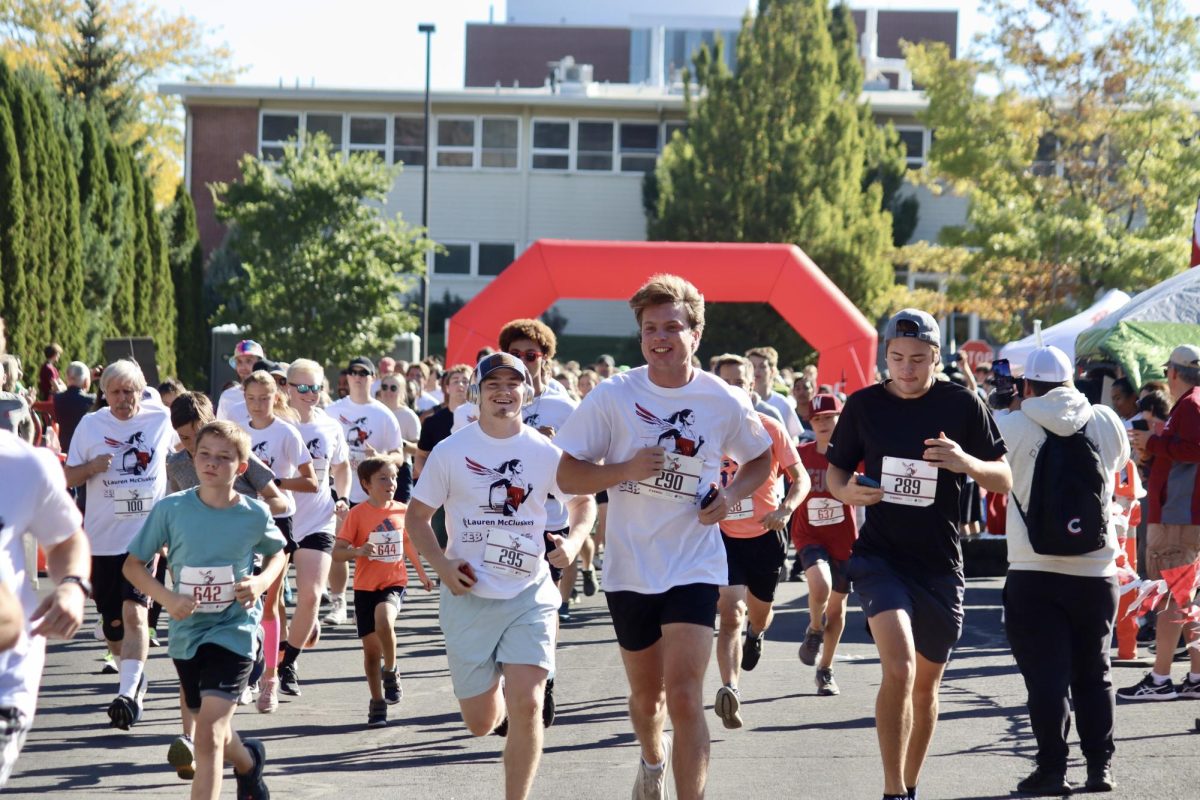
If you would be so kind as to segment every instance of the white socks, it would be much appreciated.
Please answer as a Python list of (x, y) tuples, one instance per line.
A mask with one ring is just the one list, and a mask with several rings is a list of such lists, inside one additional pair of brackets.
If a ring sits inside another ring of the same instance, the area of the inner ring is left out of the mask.
[(136, 700), (136, 694), (144, 672), (144, 662), (136, 659), (122, 659), (119, 665), (120, 681), (118, 693)]

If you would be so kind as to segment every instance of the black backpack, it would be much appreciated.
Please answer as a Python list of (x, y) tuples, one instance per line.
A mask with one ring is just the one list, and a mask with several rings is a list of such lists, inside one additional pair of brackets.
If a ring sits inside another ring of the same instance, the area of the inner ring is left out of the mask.
[(1014, 493), (1011, 497), (1026, 526), (1030, 543), (1036, 553), (1053, 556), (1075, 556), (1093, 552), (1105, 548), (1109, 501), (1105, 491), (1106, 477), (1097, 446), (1085, 435), (1086, 426), (1070, 436), (1059, 436), (1047, 430), (1047, 438), (1036, 456), (1028, 510), (1022, 509)]

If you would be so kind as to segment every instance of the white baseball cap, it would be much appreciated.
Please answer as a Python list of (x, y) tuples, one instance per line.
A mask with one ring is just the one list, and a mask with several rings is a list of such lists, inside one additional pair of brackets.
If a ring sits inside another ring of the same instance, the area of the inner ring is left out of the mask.
[(1064, 351), (1054, 346), (1046, 346), (1033, 349), (1027, 357), (1025, 362), (1024, 377), (1029, 380), (1050, 383), (1064, 383), (1071, 380), (1073, 376), (1073, 368), (1070, 360)]

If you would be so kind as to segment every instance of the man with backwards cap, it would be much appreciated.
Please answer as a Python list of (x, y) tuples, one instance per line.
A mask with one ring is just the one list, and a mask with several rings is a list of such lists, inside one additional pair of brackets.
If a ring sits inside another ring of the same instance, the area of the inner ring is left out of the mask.
[[(522, 409), (533, 397), (533, 384), (522, 360), (507, 353), (493, 353), (479, 362), (471, 386), (481, 411), (479, 421), (452, 434), (431, 451), (407, 510), (406, 523), (414, 544), (441, 578), (440, 617), (453, 687), (466, 727), (478, 737), (495, 731), (507, 736), (504, 757), (506, 799), (519, 800), (529, 794), (541, 755), (543, 735), (542, 704), (548, 675), (553, 671), (559, 594), (550, 576), (550, 564), (562, 568), (574, 560), (592, 525), (590, 496), (567, 497), (557, 486), (555, 476), (561, 451), (546, 437), (523, 422)], [(551, 493), (566, 504), (570, 514), (569, 536), (546, 533), (547, 498)], [(445, 506), (448, 541), (445, 551), (439, 546), (430, 522), (437, 507)], [(548, 543), (554, 545), (547, 564)]]
[[(230, 366), (236, 370), (237, 382), (222, 393), (219, 399), (216, 417), (222, 420), (234, 420), (244, 427), (243, 418), (248, 419), (248, 415), (244, 408), (245, 403), (242, 383), (254, 370), (255, 364), (261, 359), (266, 359), (262, 345), (253, 340), (240, 340), (235, 346), (233, 354), (230, 358)], [(242, 407), (235, 415), (235, 408), (238, 406)]]
[[(1057, 347), (1039, 347), (1031, 352), (1025, 362), (1024, 399), (1019, 409), (996, 420), (1009, 450), (1014, 481), (1005, 526), (1009, 566), (1004, 595), (1005, 625), (1013, 653), (1027, 686), (1030, 722), (1037, 745), (1036, 770), (1017, 785), (1018, 793), (1060, 796), (1073, 790), (1066, 778), (1070, 709), (1073, 702), (1081, 749), (1087, 761), (1086, 791), (1112, 791), (1111, 763), (1115, 701), (1111, 680), (1109, 650), (1118, 603), (1116, 531), (1106, 512), (1114, 492), (1116, 475), (1129, 459), (1129, 445), (1121, 418), (1105, 405), (1093, 405), (1073, 386), (1071, 360)], [(1026, 523), (1033, 514), (1031, 502), (1035, 493), (1061, 493), (1072, 514), (1091, 511), (1073, 519), (1089, 519), (1077, 535), (1087, 538), (1089, 551), (1071, 555), (1048, 555), (1063, 549), (1042, 544), (1043, 526), (1034, 522), (1034, 536)], [(1076, 468), (1068, 471), (1103, 489), (1085, 499), (1090, 508), (1075, 507), (1077, 495), (1065, 487), (1062, 476), (1034, 472), (1038, 457), (1052, 435), (1066, 438), (1081, 432), (1086, 439)]]
[[(866, 506), (866, 519), (846, 572), (857, 589), (880, 657), (883, 674), (876, 705), (876, 725), (884, 772), (884, 800), (913, 797), (937, 720), (939, 684), (951, 651), (961, 633), (964, 583), (959, 535), (959, 496), (967, 475), (988, 491), (1009, 492), (1012, 476), (1004, 457), (1006, 447), (987, 408), (975, 393), (953, 383), (934, 379), (940, 356), (940, 328), (931, 315), (915, 309), (903, 309), (889, 320), (884, 337), (889, 380), (860, 390), (848, 398), (828, 448), (827, 486), (835, 498), (851, 505)], [(865, 476), (855, 472), (860, 462), (865, 464)]]

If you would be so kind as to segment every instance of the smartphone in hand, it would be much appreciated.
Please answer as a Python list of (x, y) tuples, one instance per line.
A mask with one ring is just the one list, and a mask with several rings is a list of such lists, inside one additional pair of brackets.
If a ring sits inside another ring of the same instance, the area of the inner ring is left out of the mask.
[(882, 488), (879, 482), (865, 475), (859, 474), (856, 479), (857, 484), (863, 486), (870, 488), (875, 488), (877, 489)]

